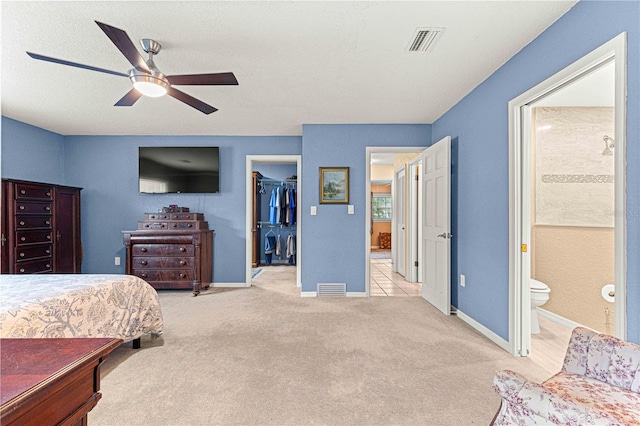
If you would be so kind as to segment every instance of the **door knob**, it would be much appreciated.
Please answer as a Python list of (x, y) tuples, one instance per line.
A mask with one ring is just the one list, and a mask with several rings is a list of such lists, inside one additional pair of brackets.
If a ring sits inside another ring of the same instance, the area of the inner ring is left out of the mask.
[(442, 238), (446, 239), (449, 239), (453, 237), (454, 236), (450, 233), (443, 233), (436, 236)]

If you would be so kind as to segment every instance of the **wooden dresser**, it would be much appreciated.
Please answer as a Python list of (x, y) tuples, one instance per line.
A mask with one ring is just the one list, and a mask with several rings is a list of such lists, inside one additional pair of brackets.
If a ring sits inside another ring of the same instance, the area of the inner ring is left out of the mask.
[(156, 289), (191, 289), (196, 297), (201, 290), (209, 288), (213, 278), (213, 230), (210, 231), (202, 213), (179, 212), (181, 213), (145, 213), (145, 220), (138, 223), (138, 231), (123, 231), (123, 241), (126, 248), (126, 273), (142, 278)]
[(2, 179), (2, 260), (1, 267), (2, 273), (20, 274), (43, 273), (81, 273), (80, 206), (80, 188), (26, 181)]
[(107, 358), (108, 354), (122, 343), (122, 339), (104, 338), (59, 338), (33, 339), (22, 338), (18, 339), (0, 339), (1, 354), (0, 422), (3, 426), (16, 425), (24, 426), (29, 425), (60, 425), (87, 426), (87, 414), (97, 403), (101, 397), (100, 388), (100, 365)]

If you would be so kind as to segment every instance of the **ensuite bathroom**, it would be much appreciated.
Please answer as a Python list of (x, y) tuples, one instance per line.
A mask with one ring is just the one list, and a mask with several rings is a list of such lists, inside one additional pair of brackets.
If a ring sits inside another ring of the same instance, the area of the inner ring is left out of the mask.
[(562, 324), (568, 329), (580, 325), (608, 334), (614, 334), (614, 268), (615, 264), (614, 243), (614, 182), (615, 178), (614, 159), (615, 143), (613, 106), (549, 106), (539, 105), (532, 108), (532, 127), (531, 174), (532, 178), (530, 260), (532, 308), (532, 338), (554, 332), (547, 324)]

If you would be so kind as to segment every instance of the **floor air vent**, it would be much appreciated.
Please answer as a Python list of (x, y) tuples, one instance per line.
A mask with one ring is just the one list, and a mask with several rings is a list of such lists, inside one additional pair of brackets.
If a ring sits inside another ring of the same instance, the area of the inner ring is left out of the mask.
[(346, 297), (346, 283), (317, 283), (317, 296), (339, 296)]

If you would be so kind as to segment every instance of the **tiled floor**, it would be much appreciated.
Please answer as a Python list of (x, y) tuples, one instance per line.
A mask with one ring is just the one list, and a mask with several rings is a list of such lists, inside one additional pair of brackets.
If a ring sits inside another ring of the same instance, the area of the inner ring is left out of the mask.
[(370, 296), (389, 296), (412, 297), (421, 296), (421, 284), (408, 282), (399, 274), (392, 271), (391, 259), (371, 259), (370, 270)]

